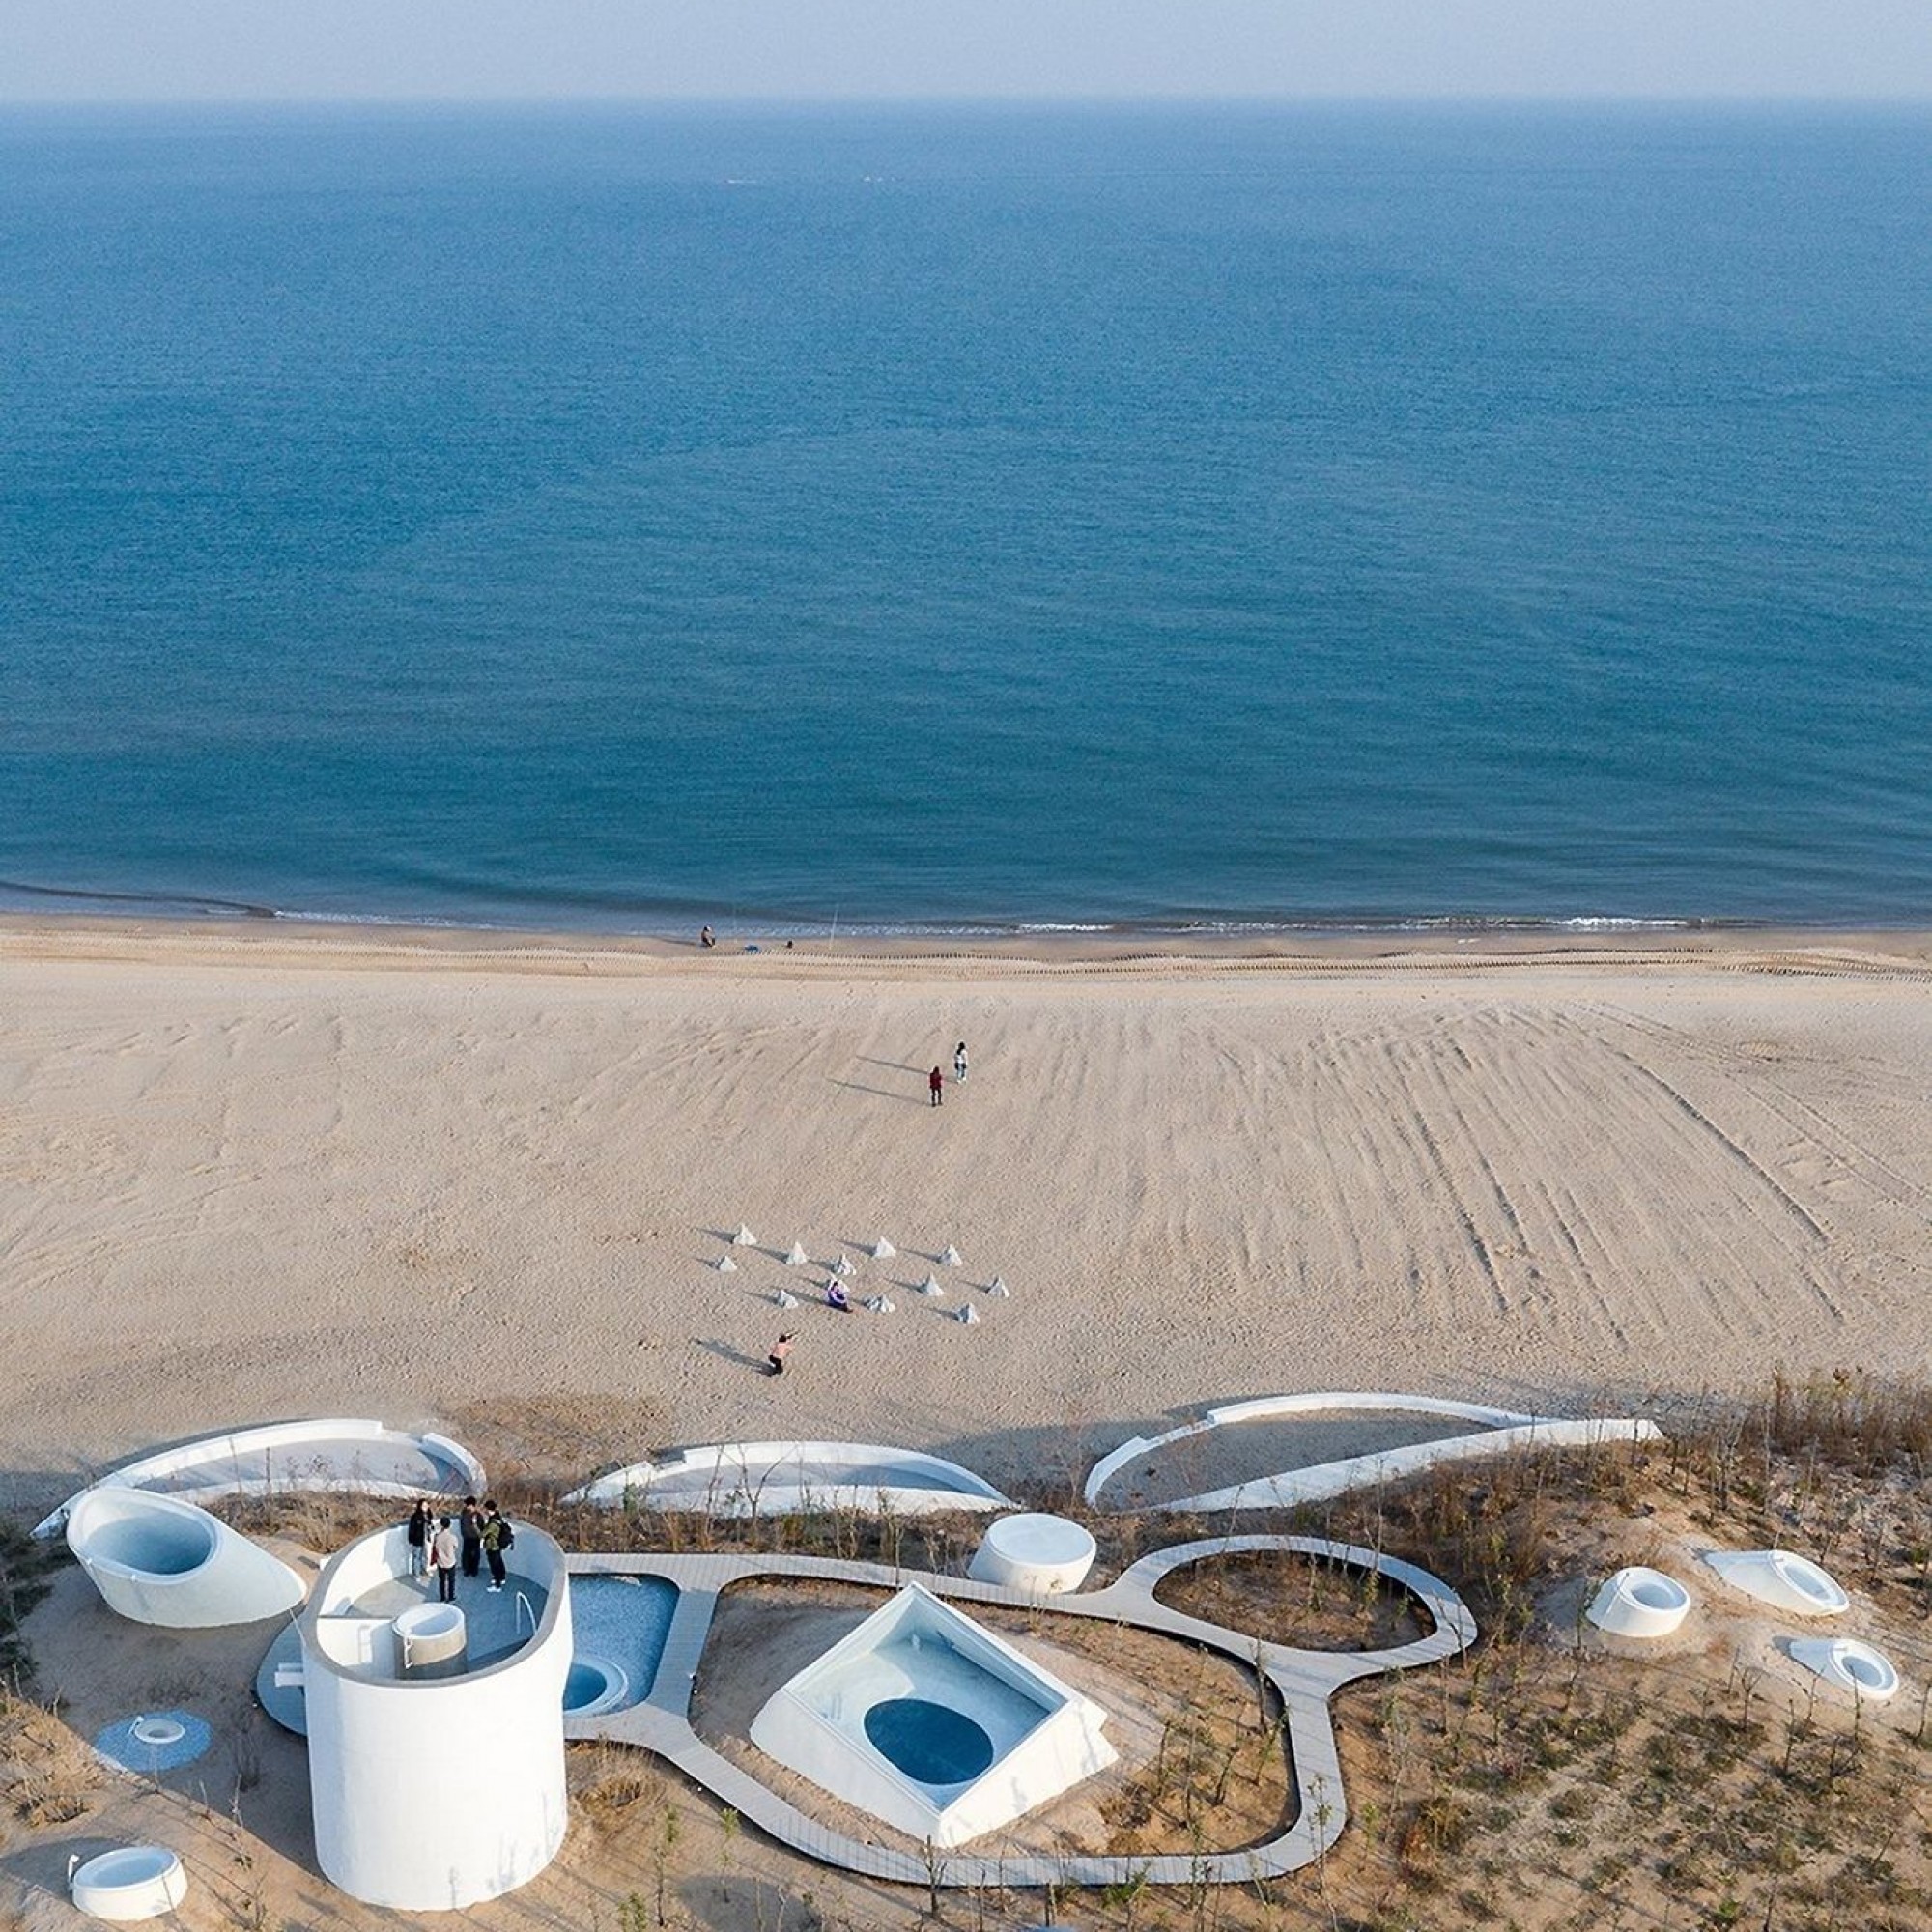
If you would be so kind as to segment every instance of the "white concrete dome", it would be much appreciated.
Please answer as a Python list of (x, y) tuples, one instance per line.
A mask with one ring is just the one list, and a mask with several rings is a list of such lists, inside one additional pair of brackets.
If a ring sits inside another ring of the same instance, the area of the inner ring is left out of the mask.
[(1051, 1514), (1028, 1512), (1002, 1518), (991, 1524), (968, 1567), (968, 1576), (980, 1581), (1040, 1596), (1076, 1591), (1089, 1574), (1096, 1553), (1095, 1540), (1082, 1524)]
[(1609, 1634), (1633, 1638), (1655, 1639), (1669, 1635), (1681, 1625), (1690, 1606), (1690, 1594), (1682, 1584), (1662, 1572), (1640, 1565), (1618, 1570), (1601, 1587), (1585, 1615), (1592, 1624)]

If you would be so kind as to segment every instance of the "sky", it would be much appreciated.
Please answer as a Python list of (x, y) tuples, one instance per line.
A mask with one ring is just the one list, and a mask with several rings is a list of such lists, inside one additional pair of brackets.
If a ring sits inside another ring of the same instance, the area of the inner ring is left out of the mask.
[(755, 99), (1670, 98), (1932, 99), (1932, 0), (0, 0), (0, 102)]

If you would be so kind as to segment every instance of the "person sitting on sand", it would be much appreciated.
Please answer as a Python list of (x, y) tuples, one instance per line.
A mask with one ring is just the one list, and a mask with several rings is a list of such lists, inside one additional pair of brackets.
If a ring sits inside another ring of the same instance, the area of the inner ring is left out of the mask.
[(830, 1307), (840, 1312), (850, 1312), (850, 1304), (846, 1290), (839, 1280), (835, 1278), (827, 1282), (825, 1290), (825, 1300)]
[(701, 948), (708, 950), (716, 947), (716, 939), (711, 925), (707, 924), (700, 929), (699, 941)]

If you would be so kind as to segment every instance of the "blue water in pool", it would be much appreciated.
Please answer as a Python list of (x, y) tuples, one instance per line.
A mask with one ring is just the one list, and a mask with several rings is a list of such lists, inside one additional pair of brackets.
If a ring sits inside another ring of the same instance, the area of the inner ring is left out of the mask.
[(924, 1698), (901, 1697), (876, 1703), (866, 1712), (863, 1722), (867, 1739), (897, 1769), (919, 1784), (941, 1787), (969, 1782), (990, 1767), (996, 1752), (986, 1729), (966, 1714)]
[(648, 1694), (679, 1595), (675, 1586), (660, 1577), (573, 1577), (570, 1585), (574, 1660), (563, 1696), (567, 1710), (596, 1694), (579, 1662), (595, 1660), (616, 1664), (629, 1683), (619, 1709), (642, 1701)]
[(0, 880), (14, 904), (246, 905), (300, 913), (752, 933), (803, 924), (1241, 923), (1591, 918), (1918, 922), (1932, 917), (1932, 117), (1924, 108), (1213, 108), (6, 114), (0, 121)]

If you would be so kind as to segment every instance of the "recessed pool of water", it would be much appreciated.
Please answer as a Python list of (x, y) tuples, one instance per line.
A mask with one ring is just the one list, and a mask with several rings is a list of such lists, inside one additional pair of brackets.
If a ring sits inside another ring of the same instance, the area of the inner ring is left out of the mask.
[(563, 1708), (567, 1716), (594, 1716), (633, 1706), (648, 1696), (678, 1598), (677, 1586), (660, 1577), (595, 1575), (572, 1577), (570, 1586), (574, 1655), (563, 1694)]
[(934, 1787), (963, 1784), (977, 1777), (992, 1764), (996, 1752), (991, 1737), (978, 1721), (953, 1708), (918, 1697), (898, 1697), (877, 1703), (866, 1712), (863, 1722), (867, 1738), (887, 1760), (914, 1781)]

